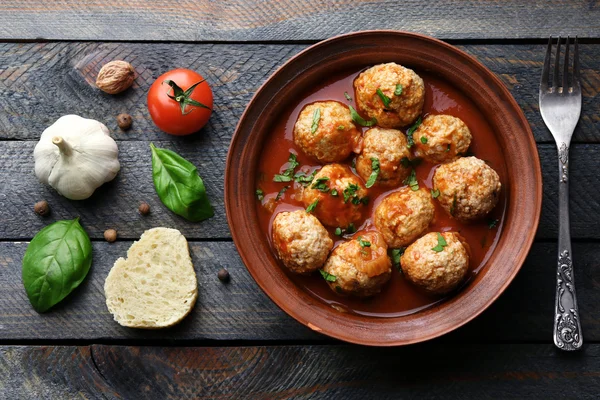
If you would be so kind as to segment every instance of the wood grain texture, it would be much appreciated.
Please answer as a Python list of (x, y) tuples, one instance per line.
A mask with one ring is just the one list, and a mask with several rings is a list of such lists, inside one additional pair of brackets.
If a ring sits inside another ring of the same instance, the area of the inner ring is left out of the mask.
[[(192, 223), (176, 215), (163, 206), (155, 192), (152, 180), (149, 142), (135, 141), (120, 141), (120, 152), (121, 170), (115, 180), (100, 187), (92, 197), (83, 201), (71, 201), (59, 195), (51, 187), (40, 184), (34, 174), (34, 163), (32, 154), (35, 141), (0, 141), (0, 238), (15, 240), (29, 240), (42, 228), (52, 221), (80, 216), (82, 224), (92, 239), (102, 239), (104, 230), (111, 228), (116, 229), (121, 239), (137, 239), (145, 229), (158, 226), (178, 228), (189, 239), (218, 239), (231, 238), (225, 215), (223, 187), (225, 160), (228, 142), (212, 141), (209, 137), (199, 135), (188, 139), (177, 138), (167, 141), (155, 141), (156, 146), (172, 149), (195, 164), (204, 180), (210, 200), (215, 209), (215, 216), (201, 223)], [(600, 157), (600, 144), (582, 144), (571, 147), (571, 215), (572, 237), (578, 239), (600, 239), (600, 218), (589, 218), (597, 213), (600, 208), (600, 199), (596, 196), (598, 184), (597, 173), (597, 161)], [(554, 144), (541, 144), (539, 149), (542, 166), (544, 189), (543, 207), (538, 238), (552, 239), (557, 237), (558, 217), (558, 174), (556, 150)], [(33, 205), (42, 198), (49, 202), (53, 214), (46, 218), (41, 218), (33, 212)], [(151, 215), (141, 216), (138, 211), (140, 201), (148, 202), (151, 207)]]
[[(108, 126), (116, 140), (163, 140), (169, 136), (159, 131), (150, 120), (146, 105), (147, 89), (158, 76), (172, 68), (184, 67), (196, 70), (208, 79), (215, 95), (215, 111), (208, 124), (192, 142), (203, 140), (207, 145), (227, 147), (240, 116), (253, 94), (272, 72), (293, 55), (304, 49), (308, 45), (272, 45), (100, 43), (8, 43), (0, 44), (0, 122), (0, 139), (16, 139), (37, 140), (44, 129), (64, 114), (76, 114), (101, 121)], [(545, 49), (544, 45), (482, 45), (458, 46), (477, 58), (500, 77), (509, 88), (529, 120), (537, 141), (552, 141), (551, 137), (542, 121), (538, 108), (538, 88)], [(573, 140), (577, 142), (600, 142), (600, 104), (597, 100), (600, 86), (600, 44), (580, 45), (583, 89), (583, 113)], [(94, 84), (97, 73), (103, 64), (114, 59), (125, 59), (134, 65), (138, 75), (132, 89), (115, 96), (108, 95), (95, 88)], [(126, 133), (121, 132), (116, 126), (116, 116), (123, 112), (131, 114), (134, 121), (132, 129)]]
[(391, 0), (353, 0), (301, 1), (285, 0), (249, 1), (229, 0), (216, 2), (207, 0), (150, 1), (138, 0), (123, 2), (107, 0), (89, 2), (78, 0), (63, 2), (4, 0), (0, 5), (0, 39), (113, 40), (180, 41), (245, 41), (284, 40), (317, 40), (352, 31), (374, 29), (399, 29), (419, 32), (442, 38), (544, 38), (551, 35), (568, 34), (584, 37), (597, 36), (600, 14), (596, 1), (588, 0), (561, 1), (475, 0), (426, 1), (410, 0), (399, 3)]
[[(319, 335), (293, 320), (274, 305), (255, 283), (240, 260), (233, 244), (229, 242), (191, 243), (191, 252), (199, 283), (199, 298), (194, 310), (180, 325), (165, 330), (147, 331), (123, 328), (114, 322), (106, 307), (103, 289), (104, 281), (115, 260), (125, 255), (130, 242), (111, 243), (93, 242), (93, 265), (85, 282), (59, 305), (46, 314), (37, 314), (30, 306), (21, 282), (21, 262), (27, 243), (5, 243), (0, 244), (0, 341), (38, 340), (123, 340), (147, 343), (179, 344), (204, 340), (249, 340), (262, 341), (327, 340), (324, 336)], [(555, 278), (554, 271), (557, 249), (556, 242), (535, 244), (522, 270), (500, 299), (479, 317), (465, 326), (436, 341), (456, 343), (464, 342), (525, 341), (551, 342), (551, 337)], [(600, 310), (597, 306), (600, 301), (600, 250), (596, 244), (576, 243), (574, 247), (575, 274), (584, 335), (587, 341), (600, 341)], [(230, 272), (232, 279), (226, 286), (217, 280), (217, 271), (225, 266)]]
[(575, 354), (558, 353), (550, 344), (494, 345), (466, 345), (446, 346), (430, 343), (401, 348), (381, 349), (351, 346), (293, 346), (186, 348), (128, 347), (95, 345), (87, 347), (0, 347), (0, 372), (4, 377), (0, 392), (1, 398), (13, 398), (170, 399), (193, 398), (228, 399), (351, 399), (371, 400), (405, 398), (518, 399), (529, 398), (560, 399), (564, 398), (595, 399), (600, 389), (600, 365), (595, 361), (600, 355), (600, 345), (594, 344)]

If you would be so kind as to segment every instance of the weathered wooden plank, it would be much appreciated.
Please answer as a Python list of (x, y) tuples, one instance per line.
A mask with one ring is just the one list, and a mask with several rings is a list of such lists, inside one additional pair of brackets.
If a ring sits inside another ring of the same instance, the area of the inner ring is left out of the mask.
[[(121, 172), (114, 181), (101, 187), (91, 198), (84, 201), (71, 201), (59, 195), (52, 189), (39, 183), (33, 172), (34, 168), (32, 153), (35, 141), (0, 141), (0, 239), (30, 239), (43, 227), (52, 221), (80, 216), (84, 227), (92, 238), (101, 239), (105, 230), (109, 228), (116, 229), (122, 239), (137, 239), (144, 230), (157, 226), (174, 227), (181, 230), (188, 239), (229, 238), (230, 234), (225, 215), (223, 200), (223, 186), (225, 159), (228, 143), (205, 136), (196, 136), (192, 138), (155, 142), (157, 146), (173, 149), (197, 165), (206, 185), (209, 198), (215, 209), (215, 216), (201, 223), (192, 223), (172, 213), (162, 205), (156, 194), (152, 181), (149, 142), (120, 141)], [(598, 184), (596, 160), (600, 159), (600, 144), (595, 144), (573, 145), (571, 152), (571, 221), (573, 237), (579, 239), (600, 239), (600, 218), (589, 218), (597, 213), (600, 208), (600, 199), (596, 196)], [(555, 145), (543, 144), (538, 146), (542, 162), (544, 190), (543, 209), (538, 238), (557, 238), (558, 214), (557, 201), (558, 171)], [(41, 218), (33, 212), (33, 204), (42, 199), (48, 200), (52, 211), (51, 217)], [(143, 217), (138, 213), (138, 205), (143, 200), (151, 205), (151, 215)]]
[(411, 0), (400, 3), (390, 0), (332, 1), (280, 1), (276, 0), (226, 1), (213, 2), (208, 0), (174, 1), (159, 0), (151, 2), (139, 1), (120, 2), (113, 0), (91, 2), (81, 1), (57, 2), (5, 0), (0, 4), (0, 39), (113, 40), (194, 41), (213, 41), (316, 40), (347, 32), (370, 29), (399, 29), (415, 31), (443, 38), (543, 38), (553, 35), (566, 34), (597, 38), (600, 15), (596, 1), (553, 1), (531, 0), (526, 2), (493, 0), (482, 1), (438, 0), (424, 2)]
[[(21, 262), (27, 243), (4, 243), (0, 244), (0, 340), (25, 340), (29, 339), (52, 340), (135, 340), (139, 343), (159, 343), (180, 344), (184, 341), (213, 340), (254, 340), (258, 341), (323, 340), (327, 338), (313, 332), (293, 320), (276, 307), (256, 285), (243, 265), (232, 242), (191, 242), (191, 250), (199, 284), (199, 298), (194, 310), (181, 324), (171, 329), (150, 331), (128, 329), (118, 326), (106, 309), (103, 288), (104, 281), (115, 260), (124, 255), (130, 243), (121, 241), (114, 244), (94, 242), (94, 264), (86, 281), (62, 303), (46, 314), (38, 314), (31, 308), (21, 283)], [(441, 340), (450, 343), (468, 342), (551, 341), (557, 245), (552, 243), (536, 243), (521, 272), (500, 299), (478, 318)], [(600, 293), (597, 289), (600, 269), (600, 250), (595, 243), (576, 243), (574, 247), (575, 274), (584, 335), (587, 341), (600, 341), (600, 310), (597, 305), (600, 301)], [(226, 285), (219, 282), (216, 275), (221, 267), (227, 267), (233, 280)]]
[[(151, 121), (146, 106), (147, 89), (154, 79), (167, 70), (178, 67), (187, 67), (201, 72), (212, 85), (215, 97), (215, 112), (206, 128), (199, 134), (211, 143), (220, 141), (228, 143), (240, 116), (253, 94), (267, 77), (286, 60), (308, 45), (163, 44), (123, 43), (64, 43), (0, 43), (0, 111), (0, 138), (37, 140), (44, 129), (63, 114), (77, 114), (102, 121), (110, 128), (116, 140), (159, 140), (169, 136), (158, 131)], [(524, 111), (539, 142), (553, 140), (541, 119), (538, 109), (538, 88), (545, 49), (544, 45), (482, 45), (458, 46), (480, 60), (501, 78), (509, 88)], [(600, 142), (600, 104), (597, 100), (600, 84), (600, 44), (580, 45), (584, 102), (582, 117), (573, 139), (578, 142)], [(94, 87), (95, 77), (103, 64), (114, 59), (126, 59), (136, 67), (138, 77), (133, 88), (118, 96), (104, 94)], [(117, 128), (115, 116), (123, 112), (129, 112), (135, 120), (132, 129), (125, 134)]]
[(570, 354), (559, 353), (549, 344), (493, 345), (469, 344), (450, 346), (426, 344), (401, 348), (385, 349), (350, 346), (296, 346), (189, 348), (131, 347), (95, 345), (88, 347), (15, 347), (5, 346), (0, 348), (0, 372), (3, 376), (0, 393), (3, 398), (121, 398), (170, 399), (189, 398), (232, 399), (373, 399), (406, 398), (516, 399), (529, 398), (560, 399), (564, 398), (595, 399), (600, 389), (600, 366), (596, 361), (600, 354), (600, 344), (590, 344), (580, 353)]

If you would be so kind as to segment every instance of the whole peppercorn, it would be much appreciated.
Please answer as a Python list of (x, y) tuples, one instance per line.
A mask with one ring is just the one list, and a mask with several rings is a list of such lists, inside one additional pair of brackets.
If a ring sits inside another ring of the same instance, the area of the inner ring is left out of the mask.
[(150, 212), (150, 206), (146, 202), (142, 202), (139, 207), (139, 210), (140, 214), (145, 215), (149, 214)]
[(120, 129), (125, 130), (131, 129), (130, 128), (132, 124), (132, 119), (130, 115), (125, 113), (122, 113), (117, 116), (117, 123)]
[(221, 282), (225, 283), (229, 282), (230, 278), (230, 275), (227, 269), (223, 268), (218, 271), (218, 278)]
[(104, 237), (107, 242), (111, 243), (116, 241), (117, 237), (117, 231), (114, 229), (109, 229), (104, 232)]
[(35, 202), (34, 209), (35, 213), (36, 213), (41, 216), (44, 217), (48, 216), (50, 214), (50, 210), (49, 205), (47, 201), (43, 200), (36, 203)]

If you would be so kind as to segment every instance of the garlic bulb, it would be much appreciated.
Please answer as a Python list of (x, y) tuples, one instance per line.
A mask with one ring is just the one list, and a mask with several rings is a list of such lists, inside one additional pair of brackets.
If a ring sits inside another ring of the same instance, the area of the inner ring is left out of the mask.
[(108, 129), (105, 125), (95, 120), (82, 118), (76, 115), (67, 115), (61, 117), (52, 125), (45, 129), (34, 151), (35, 165), (35, 174), (41, 182), (50, 185), (62, 195), (72, 200), (81, 200), (90, 197), (96, 189), (104, 183), (113, 180), (120, 169), (117, 144), (110, 136)]

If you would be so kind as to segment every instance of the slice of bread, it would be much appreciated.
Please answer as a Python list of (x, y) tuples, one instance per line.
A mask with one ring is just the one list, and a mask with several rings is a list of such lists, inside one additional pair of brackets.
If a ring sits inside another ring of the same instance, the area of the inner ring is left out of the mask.
[(107, 307), (118, 323), (127, 327), (150, 329), (167, 327), (177, 324), (190, 312), (194, 305), (198, 295), (196, 275), (192, 263), (186, 238), (177, 230), (166, 228), (153, 228), (143, 233), (139, 241), (133, 243), (127, 254), (127, 259), (119, 258), (107, 276), (104, 287)]

